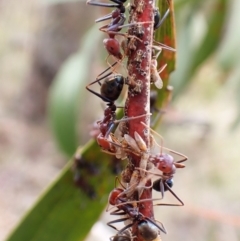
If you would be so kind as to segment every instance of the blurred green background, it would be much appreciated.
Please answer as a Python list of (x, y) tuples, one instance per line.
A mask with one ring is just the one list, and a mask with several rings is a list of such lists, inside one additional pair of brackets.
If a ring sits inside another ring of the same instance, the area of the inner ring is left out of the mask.
[[(32, 205), (42, 191), (58, 174), (77, 145), (87, 143), (92, 122), (101, 117), (104, 106), (99, 100), (85, 91), (84, 86), (107, 66), (102, 60), (106, 57), (101, 41), (102, 36), (93, 35), (96, 49), (90, 53), (78, 52), (85, 34), (93, 25), (96, 18), (104, 14), (102, 9), (86, 6), (84, 1), (33, 1), (27, 0), (19, 2), (2, 0), (0, 4), (0, 78), (1, 82), (0, 95), (0, 187), (0, 239), (4, 240), (23, 215)], [(177, 40), (177, 69), (171, 77), (170, 83), (174, 86), (174, 99), (165, 114), (159, 131), (164, 137), (164, 145), (187, 155), (189, 159), (184, 169), (177, 172), (173, 189), (186, 205), (180, 208), (157, 207), (155, 217), (163, 222), (168, 231), (167, 235), (162, 236), (162, 240), (188, 240), (203, 241), (240, 240), (240, 194), (238, 184), (240, 169), (239, 159), (240, 153), (238, 146), (240, 142), (239, 122), (240, 112), (240, 99), (238, 93), (240, 89), (240, 29), (238, 25), (240, 18), (238, 11), (240, 4), (238, 0), (191, 1), (187, 0), (175, 0)], [(50, 85), (52, 86), (50, 99), (55, 95), (73, 102), (75, 109), (63, 106), (67, 110), (55, 115), (64, 117), (62, 132), (53, 127), (54, 119), (47, 109)], [(99, 231), (96, 227), (90, 239), (107, 240), (109, 236), (99, 237)], [(74, 58), (78, 60), (78, 54), (84, 60), (79, 68), (75, 67)], [(61, 81), (62, 85), (52, 84), (54, 78)], [(87, 70), (86, 63), (91, 63)], [(73, 81), (80, 78), (82, 82)], [(58, 92), (56, 86), (60, 86)], [(77, 128), (73, 125), (77, 122)], [(108, 218), (104, 216), (104, 222)]]

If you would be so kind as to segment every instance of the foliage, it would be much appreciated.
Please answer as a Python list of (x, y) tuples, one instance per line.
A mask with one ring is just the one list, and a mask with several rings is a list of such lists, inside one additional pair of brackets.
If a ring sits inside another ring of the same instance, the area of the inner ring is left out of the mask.
[[(230, 78), (233, 71), (235, 81), (239, 80), (240, 76), (240, 71), (234, 71), (239, 69), (240, 60), (238, 40), (240, 36), (240, 32), (236, 25), (239, 21), (240, 15), (238, 14), (239, 4), (238, 0), (227, 1), (225, 0), (203, 1), (199, 0), (195, 1), (181, 0), (177, 0), (175, 6), (178, 37), (177, 46), (178, 51), (176, 72), (171, 76), (171, 82), (174, 86), (174, 92), (175, 98), (187, 88), (191, 82), (193, 76), (201, 65), (210, 57), (214, 55), (218, 58), (218, 63), (223, 73), (228, 74)], [(8, 238), (7, 241), (27, 240), (31, 241), (44, 240), (66, 240), (70, 241), (83, 240), (100, 214), (107, 200), (107, 195), (112, 188), (113, 182), (113, 176), (110, 172), (108, 166), (108, 158), (100, 152), (96, 145), (92, 143), (85, 146), (81, 152), (86, 159), (94, 162), (99, 169), (99, 174), (89, 180), (96, 188), (98, 196), (104, 197), (101, 202), (91, 200), (83, 193), (73, 187), (72, 174), (70, 170), (73, 161), (69, 162), (59, 176), (41, 197), (34, 207), (23, 219), (19, 225)], [(50, 94), (50, 117), (54, 133), (61, 149), (68, 155), (72, 155), (77, 146), (78, 140), (76, 129), (76, 125), (79, 117), (76, 113), (79, 111), (80, 91), (84, 91), (85, 81), (87, 81), (87, 74), (89, 70), (89, 63), (93, 52), (91, 40), (97, 41), (91, 37), (91, 31), (81, 49), (65, 63), (56, 78)], [(239, 81), (235, 92), (238, 105), (240, 107), (240, 99), (238, 93), (240, 86)], [(240, 120), (240, 110), (236, 122)], [(75, 210), (83, 210), (79, 212)]]

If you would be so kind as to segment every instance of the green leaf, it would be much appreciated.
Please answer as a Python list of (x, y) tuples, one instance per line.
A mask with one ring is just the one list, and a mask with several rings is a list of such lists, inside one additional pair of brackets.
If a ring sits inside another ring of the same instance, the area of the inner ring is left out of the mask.
[(76, 154), (82, 156), (87, 162), (92, 164), (98, 170), (98, 174), (92, 175), (82, 171), (83, 178), (94, 187), (98, 197), (94, 200), (88, 198), (84, 192), (76, 188), (73, 183), (73, 175), (71, 171), (72, 161), (67, 164), (61, 173), (43, 194), (32, 209), (27, 214), (6, 241), (51, 241), (55, 240), (60, 241), (80, 241), (84, 239), (100, 215), (108, 200), (108, 194), (114, 186), (113, 176), (108, 167), (109, 156), (101, 152), (99, 146), (97, 146), (95, 142), (91, 142)]
[[(166, 64), (167, 64), (166, 68), (160, 73), (160, 75), (163, 81), (163, 88), (160, 90), (153, 86), (152, 85), (151, 89), (157, 92), (157, 102), (155, 106), (158, 109), (163, 109), (167, 105), (171, 95), (171, 91), (168, 85), (170, 73), (175, 70), (176, 52), (163, 49), (158, 59), (158, 67), (159, 69)], [(170, 14), (166, 18), (161, 26), (156, 30), (155, 35), (155, 41), (163, 44), (175, 49), (176, 48), (175, 29), (174, 10), (173, 1), (170, 1), (170, 5), (168, 5), (167, 1), (158, 1), (158, 8), (162, 17), (170, 7)], [(161, 118), (159, 118), (159, 113), (156, 113), (156, 119), (159, 120), (154, 122), (153, 129), (157, 126)], [(154, 120), (154, 115), (153, 118)]]
[(240, 16), (239, 11), (240, 5), (240, 1), (231, 1), (231, 7), (228, 16), (228, 22), (226, 26), (225, 27), (226, 31), (225, 31), (223, 40), (218, 54), (217, 59), (222, 69), (226, 71), (228, 71), (239, 64), (240, 60), (240, 46), (239, 42), (240, 36), (240, 28), (236, 27), (236, 23), (240, 23)]
[(193, 41), (193, 32), (191, 28), (191, 24), (196, 17), (196, 12), (194, 11), (191, 12), (188, 18), (186, 18), (184, 27), (181, 31), (180, 42), (179, 46), (180, 52), (178, 60), (178, 66), (177, 70), (172, 77), (171, 81), (174, 85), (174, 96), (178, 95), (188, 85), (191, 80), (197, 69), (217, 48), (220, 42), (221, 37), (223, 29), (223, 24), (226, 18), (227, 6), (227, 0), (217, 0), (214, 4), (211, 2), (210, 14), (208, 15), (210, 16), (207, 20), (207, 30), (201, 41), (197, 46), (193, 47), (190, 45)]
[(56, 77), (50, 90), (49, 103), (49, 115), (50, 121), (54, 135), (60, 148), (69, 156), (72, 156), (77, 147), (79, 142), (76, 129), (79, 115), (81, 119), (81, 111), (80, 106), (81, 100), (84, 100), (85, 88), (86, 82), (88, 79), (88, 75), (92, 56), (95, 52), (95, 48), (92, 46), (97, 46), (96, 43), (101, 35), (100, 31), (96, 31), (96, 26), (88, 32), (83, 41), (80, 49), (77, 53), (73, 55), (64, 63)]

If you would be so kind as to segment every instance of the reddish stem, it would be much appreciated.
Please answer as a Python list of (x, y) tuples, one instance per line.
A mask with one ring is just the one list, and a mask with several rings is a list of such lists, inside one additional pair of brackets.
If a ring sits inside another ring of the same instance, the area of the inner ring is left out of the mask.
[[(139, 38), (143, 41), (136, 40), (135, 43), (136, 49), (134, 50), (128, 51), (128, 79), (141, 86), (137, 92), (135, 86), (130, 84), (125, 109), (125, 115), (128, 117), (137, 116), (150, 113), (150, 76), (151, 54), (152, 53), (151, 48), (153, 40), (153, 31), (154, 11), (155, 2), (147, 0), (135, 0), (134, 5), (136, 6), (131, 6), (130, 15), (130, 22), (139, 22), (141, 23), (146, 22), (148, 23), (139, 25), (143, 27), (143, 34)], [(134, 132), (137, 131), (149, 147), (149, 130), (140, 123), (142, 120), (148, 127), (150, 124), (150, 117), (146, 115), (146, 117), (129, 121), (128, 126), (129, 135), (134, 138)], [(145, 216), (154, 220), (153, 207), (152, 202), (150, 201), (139, 204), (139, 211)], [(129, 159), (134, 167), (139, 167), (140, 161), (141, 158), (136, 156), (133, 154), (129, 154)], [(152, 189), (144, 189), (140, 199), (150, 199), (152, 196)], [(142, 237), (137, 234), (136, 240), (140, 241)], [(131, 37), (133, 27), (129, 29), (129, 34)], [(136, 231), (137, 227), (133, 227), (133, 233)], [(151, 181), (149, 180), (146, 185), (151, 185)]]

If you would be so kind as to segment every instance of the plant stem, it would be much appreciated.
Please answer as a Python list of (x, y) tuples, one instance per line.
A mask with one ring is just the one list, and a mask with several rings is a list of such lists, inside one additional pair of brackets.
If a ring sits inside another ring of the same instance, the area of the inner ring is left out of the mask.
[[(129, 28), (130, 41), (132, 41), (131, 37), (133, 34), (133, 29), (139, 28), (140, 30), (136, 36), (142, 40), (134, 39), (135, 45), (132, 49), (128, 50), (128, 79), (130, 83), (136, 83), (131, 85), (129, 85), (128, 96), (125, 107), (125, 115), (128, 117), (137, 116), (150, 113), (150, 70), (152, 53), (151, 48), (153, 40), (153, 31), (154, 11), (155, 1), (143, 0), (135, 1), (135, 6), (131, 5), (130, 16), (130, 22), (137, 22), (141, 24)], [(150, 124), (150, 119), (149, 115), (140, 119), (129, 120), (128, 125), (128, 131), (130, 136), (134, 138), (134, 132), (137, 132), (143, 139), (149, 148), (149, 129), (143, 126), (140, 122), (143, 121), (148, 127)], [(152, 201), (139, 203), (139, 211), (145, 216), (152, 219), (154, 218)], [(136, 156), (133, 154), (129, 154), (129, 159), (134, 168), (140, 166), (141, 157)], [(150, 188), (148, 189), (145, 188), (139, 199), (150, 199), (152, 196), (152, 192)], [(140, 235), (137, 232), (137, 238), (134, 240), (142, 240)], [(133, 227), (133, 232), (137, 231), (137, 227)], [(149, 180), (146, 185), (151, 185), (151, 181)], [(140, 173), (139, 175), (139, 181), (141, 178)], [(137, 84), (138, 89), (135, 88)]]

